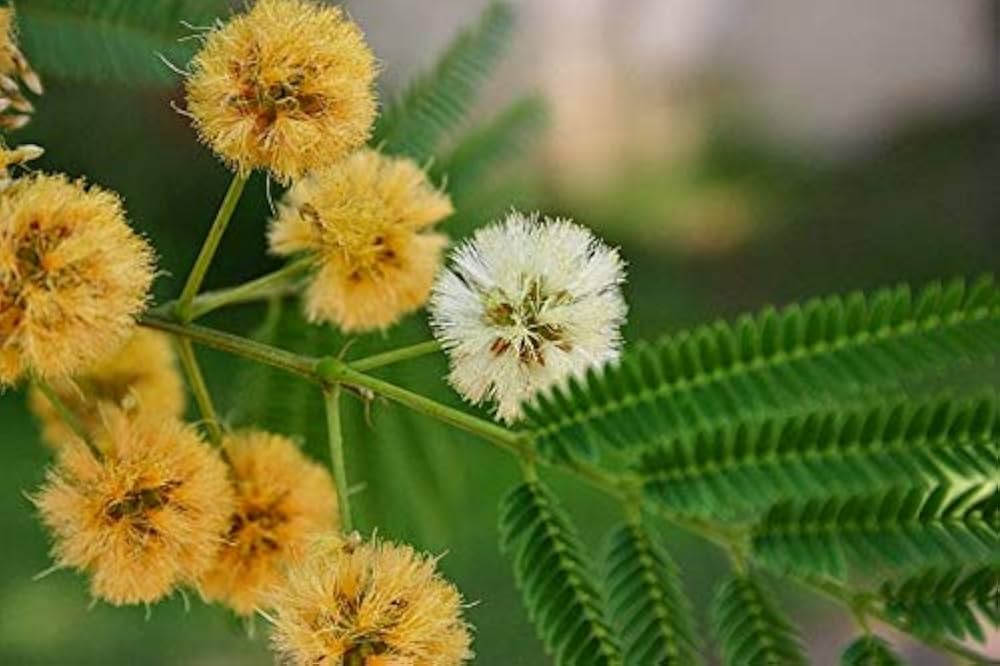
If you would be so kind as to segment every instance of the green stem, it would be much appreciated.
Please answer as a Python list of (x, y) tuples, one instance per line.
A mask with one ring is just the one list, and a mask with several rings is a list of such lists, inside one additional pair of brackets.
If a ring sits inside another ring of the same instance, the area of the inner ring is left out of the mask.
[(400, 362), (435, 353), (441, 349), (440, 343), (434, 339), (409, 346), (396, 349), (349, 362), (350, 367), (358, 371), (365, 372)]
[(189, 275), (176, 306), (176, 314), (179, 319), (186, 322), (191, 320), (193, 315), (192, 309), (193, 303), (213, 259), (219, 244), (238, 203), (249, 176), (236, 173), (233, 178)]
[(217, 445), (221, 444), (222, 436), (221, 426), (199, 365), (193, 351), (191, 341), (185, 338), (179, 338), (177, 342), (179, 357), (207, 431), (211, 442)]
[(316, 364), (314, 370), (318, 377), (328, 383), (343, 383), (357, 387), (366, 388), (377, 394), (431, 417), (477, 435), (500, 446), (521, 457), (529, 459), (534, 458), (534, 452), (526, 438), (522, 435), (460, 410), (447, 406), (398, 386), (359, 372), (347, 364), (334, 358), (325, 358)]
[(319, 381), (312, 370), (317, 360), (238, 336), (193, 324), (184, 324), (159, 315), (148, 314), (140, 318), (140, 325), (172, 334), (215, 349), (293, 373), (314, 381)]
[(341, 531), (346, 534), (353, 530), (352, 517), (349, 501), (349, 490), (343, 448), (343, 441), (339, 400), (340, 396), (340, 388), (336, 386), (331, 386), (324, 391), (331, 462), (337, 492), (341, 523)]
[(280, 269), (235, 287), (202, 293), (194, 298), (190, 311), (191, 320), (197, 319), (211, 312), (224, 307), (256, 301), (292, 292), (296, 284), (295, 278), (308, 271), (312, 264), (312, 260), (304, 259), (289, 263)]
[(852, 610), (856, 609), (860, 605), (864, 606), (866, 614), (907, 634), (912, 636), (931, 647), (951, 654), (974, 664), (985, 664), (990, 663), (985, 656), (963, 645), (959, 642), (945, 637), (936, 637), (917, 632), (907, 623), (890, 615), (881, 609), (860, 599), (860, 595), (841, 584), (828, 579), (808, 579), (793, 577), (792, 580)]
[(34, 381), (36, 387), (40, 390), (56, 411), (61, 419), (73, 432), (77, 437), (83, 441), (98, 460), (104, 456), (94, 443), (91, 436), (75, 414), (65, 403), (55, 390), (45, 381), (36, 377)]

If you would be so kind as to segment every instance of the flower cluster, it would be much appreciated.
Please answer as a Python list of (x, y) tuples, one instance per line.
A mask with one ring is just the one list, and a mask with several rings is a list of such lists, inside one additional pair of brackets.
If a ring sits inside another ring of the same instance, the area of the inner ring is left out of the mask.
[(596, 239), (588, 230), (564, 220), (539, 219), (512, 212), (504, 222), (481, 230), (454, 252), (452, 267), (442, 275), (435, 287), (430, 306), (433, 327), (451, 357), (450, 379), (455, 388), (472, 403), (495, 402), (498, 416), (509, 423), (519, 419), (522, 404), (539, 391), (615, 358), (620, 344), (620, 329), (627, 311), (620, 287), (624, 280), (624, 265), (617, 252)]
[(42, 83), (38, 75), (31, 67), (18, 45), (16, 31), (15, 17), (13, 7), (0, 7), (0, 129), (9, 131), (19, 129), (28, 123), (35, 108), (21, 90), (21, 84), (35, 95), (41, 95), (43, 91)]
[(242, 171), (258, 168), (266, 168), (280, 181), (287, 182), (346, 155), (367, 141), (377, 108), (373, 92), (376, 64), (359, 28), (345, 17), (341, 9), (310, 0), (259, 0), (248, 13), (234, 18), (206, 35), (203, 47), (192, 62), (192, 73), (187, 82), (188, 111), (202, 140), (229, 163)]
[(277, 589), (271, 603), (274, 614), (273, 644), (286, 663), (302, 666), (321, 663), (342, 664), (438, 664), (445, 666), (459, 664), (471, 658), (469, 629), (461, 618), (462, 598), (457, 589), (436, 574), (435, 560), (419, 554), (409, 547), (375, 540), (363, 543), (354, 537), (317, 543), (291, 571), (285, 585)]
[[(404, 545), (339, 532), (350, 516), (346, 490), (286, 436), (260, 431), (212, 431), (215, 448), (183, 420), (185, 393), (168, 337), (135, 327), (147, 303), (155, 271), (152, 247), (129, 227), (117, 195), (56, 174), (16, 177), (7, 170), (42, 154), (35, 145), (0, 150), (0, 387), (28, 376), (35, 382), (28, 399), (58, 457), (33, 500), (53, 539), (52, 554), (57, 566), (87, 573), (93, 596), (113, 604), (153, 603), (185, 586), (247, 618), (258, 612), (273, 623), (272, 643), (284, 664), (459, 665), (473, 657), (459, 590), (440, 576), (435, 559)], [(450, 382), (469, 402), (494, 402), (498, 419), (512, 423), (536, 393), (617, 357), (626, 308), (621, 292), (625, 268), (617, 252), (569, 221), (513, 214), (480, 232), (453, 252), (450, 268), (441, 270), (448, 238), (435, 228), (455, 211), (447, 193), (415, 162), (365, 147), (375, 116), (375, 61), (359, 28), (338, 9), (314, 0), (258, 0), (246, 11), (206, 31), (186, 82), (187, 109), (200, 138), (241, 176), (262, 168), (288, 187), (268, 228), (269, 250), (285, 258), (300, 255), (312, 273), (303, 295), (307, 318), (353, 332), (384, 330), (429, 302), (432, 327), (451, 360)], [(0, 9), (0, 110), (31, 111), (11, 76), (38, 93), (41, 85), (14, 43), (9, 10)], [(188, 353), (182, 357), (204, 415), (214, 412), (196, 365)], [(200, 259), (176, 310), (184, 313), (208, 263)], [(142, 322), (176, 333), (188, 321), (164, 323), (161, 309)], [(242, 298), (268, 278), (240, 288)], [(227, 222), (216, 222), (216, 240)]]
[(372, 150), (363, 150), (296, 183), (287, 193), (269, 233), (271, 250), (279, 254), (306, 253), (316, 258), (317, 272), (306, 293), (306, 312), (313, 321), (332, 321), (348, 332), (388, 327), (404, 314), (422, 306), (427, 299), (441, 263), (441, 253), (448, 239), (429, 230), (454, 211), (447, 195), (431, 185), (425, 173), (410, 160), (386, 157)]

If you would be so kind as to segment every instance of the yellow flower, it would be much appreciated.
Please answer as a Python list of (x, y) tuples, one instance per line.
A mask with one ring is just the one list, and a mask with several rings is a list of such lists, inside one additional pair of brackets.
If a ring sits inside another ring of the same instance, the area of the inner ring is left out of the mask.
[(227, 539), (214, 565), (199, 581), (199, 589), (206, 600), (223, 602), (241, 615), (248, 615), (264, 604), (263, 595), (282, 580), (285, 566), (315, 536), (338, 526), (337, 501), (333, 483), (325, 468), (307, 459), (293, 442), (282, 436), (261, 432), (248, 431), (230, 436), (223, 442), (231, 467), (236, 493), (236, 510), (232, 515)]
[(334, 165), (299, 181), (288, 191), (271, 226), (269, 240), (272, 251), (283, 256), (304, 251), (314, 256), (319, 270), (306, 292), (306, 313), (312, 321), (332, 321), (346, 331), (360, 331), (387, 327), (426, 302), (440, 265), (447, 237), (427, 231), (437, 222), (454, 212), (448, 195), (433, 186), (424, 171), (408, 159), (386, 157), (366, 148)]
[(283, 183), (301, 176), (306, 172), (332, 162), (361, 146), (368, 139), (376, 112), (373, 84), (376, 72), (375, 60), (358, 27), (345, 17), (341, 9), (310, 0), (259, 0), (248, 13), (238, 16), (206, 35), (202, 50), (195, 56), (187, 83), (188, 111), (202, 140), (231, 165), (243, 172), (256, 168), (266, 168)]
[(194, 429), (174, 419), (158, 420), (114, 410), (106, 414), (107, 423), (95, 443), (103, 454), (100, 460), (78, 439), (61, 448), (57, 464), (49, 471), (46, 483), (34, 499), (44, 523), (54, 534), (53, 556), (58, 566), (75, 568), (90, 575), (92, 595), (116, 605), (154, 602), (169, 594), (178, 585), (193, 582), (212, 565), (235, 505), (226, 466), (216, 452), (200, 440)]
[[(139, 330), (117, 354), (71, 379), (63, 379), (52, 382), (51, 387), (69, 410), (73, 412), (88, 432), (96, 432), (103, 424), (102, 413), (116, 406), (128, 412), (142, 412), (159, 418), (182, 417), (185, 407), (185, 389), (175, 361), (174, 353), (168, 336), (150, 330)], [(41, 391), (34, 387), (29, 394), (29, 405), (41, 422), (43, 438), (51, 445), (57, 447), (63, 443), (74, 439), (75, 435)]]
[(65, 377), (83, 369), (116, 352), (135, 330), (135, 318), (146, 305), (154, 271), (154, 254), (148, 243), (128, 227), (120, 199), (115, 194), (55, 175), (40, 175), (18, 180), (0, 196), (0, 386), (13, 383), (27, 370), (47, 379)]
[(27, 124), (34, 107), (22, 92), (18, 80), (29, 90), (38, 96), (44, 91), (40, 79), (30, 65), (18, 46), (17, 39), (14, 10), (9, 7), (0, 7), (0, 128), (7, 130), (16, 130)]
[(417, 553), (410, 547), (375, 541), (364, 543), (354, 538), (315, 542), (307, 556), (290, 569), (285, 585), (277, 589), (272, 600), (274, 615), (272, 643), (284, 663), (300, 666), (315, 664), (345, 664), (435, 666), (451, 666), (471, 659), (469, 626), (461, 618), (462, 600), (457, 588), (437, 575), (435, 559)]

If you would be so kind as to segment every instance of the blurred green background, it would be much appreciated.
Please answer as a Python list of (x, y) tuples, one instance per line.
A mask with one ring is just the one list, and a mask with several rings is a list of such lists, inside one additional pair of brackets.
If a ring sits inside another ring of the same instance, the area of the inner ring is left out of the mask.
[[(550, 101), (549, 129), (525, 142), (520, 160), (490, 173), (481, 186), (461, 199), (456, 219), (444, 225), (456, 238), (515, 203), (575, 218), (621, 247), (630, 264), (628, 340), (646, 338), (769, 303), (902, 281), (921, 281), (1000, 268), (1000, 135), (994, 79), (974, 77), (959, 64), (924, 81), (951, 103), (902, 106), (907, 111), (878, 118), (875, 129), (856, 122), (833, 128), (754, 112), (754, 98), (788, 94), (768, 89), (747, 94), (755, 75), (707, 56), (678, 74), (669, 48), (644, 55), (647, 70), (621, 55), (609, 2), (575, 5), (591, 19), (561, 23), (560, 6), (575, 16), (572, 3), (554, 2), (544, 8), (523, 2), (522, 30), (509, 61), (476, 114), (483, 118), (521, 91), (538, 91)], [(468, 598), (480, 664), (547, 664), (521, 609), (508, 564), (496, 547), (496, 502), (519, 476), (512, 459), (474, 438), (445, 430), (382, 401), (371, 405), (370, 426), (360, 400), (347, 398), (350, 477), (365, 486), (356, 494), (362, 528), (445, 555), (441, 567)], [(179, 597), (150, 609), (91, 605), (82, 577), (62, 571), (34, 580), (48, 566), (47, 541), (24, 494), (39, 485), (51, 452), (40, 444), (21, 391), (0, 395), (0, 533), (0, 664), (270, 664), (262, 621), (253, 637), (223, 610)], [(122, 193), (135, 226), (151, 238), (161, 255), (158, 300), (175, 296), (228, 183), (228, 175), (169, 104), (182, 98), (179, 87), (132, 89), (118, 85), (49, 78), (34, 121), (11, 140), (42, 144), (48, 151), (37, 167), (81, 176)], [(311, 389), (212, 352), (199, 352), (220, 408), (233, 425), (258, 422), (303, 434), (306, 450), (325, 461), (322, 414)], [(482, 3), (355, 3), (349, 5), (385, 63), (384, 94), (388, 96), (429, 63), (456, 27), (474, 17)], [(206, 286), (232, 285), (278, 266), (266, 253), (264, 233), (269, 211), (262, 174), (248, 188)], [(803, 625), (815, 663), (830, 664), (852, 630), (849, 618), (821, 600), (783, 589), (788, 608)], [(709, 545), (666, 529), (663, 533), (701, 616), (726, 560)], [(556, 477), (555, 482), (596, 551), (617, 509), (575, 481)], [(348, 341), (333, 331), (303, 327), (288, 302), (279, 327), (260, 334), (283, 347), (338, 353)], [(824, 76), (838, 82), (838, 52), (828, 54), (829, 69), (809, 70), (811, 44), (793, 43), (784, 58), (802, 58), (811, 83), (798, 94), (820, 96), (814, 113), (825, 105), (852, 104)], [(444, 383), (445, 363), (437, 357), (384, 371), (381, 375), (458, 405)], [(428, 337), (422, 313), (386, 335), (353, 340), (351, 358)], [(241, 333), (260, 332), (266, 309), (250, 306), (215, 314), (208, 324)], [(586, 42), (589, 30), (605, 36), (586, 60), (570, 47), (572, 34), (549, 43), (560, 27)], [(956, 2), (982, 32), (989, 59), (988, 3)], [(901, 24), (916, 35), (876, 34), (876, 42), (934, 37), (935, 9), (926, 23)], [(652, 22), (674, 18), (657, 3), (625, 3), (628, 16), (650, 12)], [(653, 26), (651, 43), (710, 38)], [(941, 658), (908, 643), (901, 648), (918, 664), (944, 664)], [(630, 91), (593, 89), (597, 70)], [(558, 67), (567, 58), (585, 72), (575, 82)], [(966, 87), (938, 90), (949, 72)], [(694, 4), (671, 2), (679, 18)], [(408, 35), (415, 23), (430, 26), (426, 34)], [(870, 66), (877, 69), (883, 56), (872, 51)], [(969, 49), (971, 44), (953, 39), (952, 49)], [(876, 12), (869, 21), (894, 21)], [(735, 3), (715, 2), (719, 12)]]

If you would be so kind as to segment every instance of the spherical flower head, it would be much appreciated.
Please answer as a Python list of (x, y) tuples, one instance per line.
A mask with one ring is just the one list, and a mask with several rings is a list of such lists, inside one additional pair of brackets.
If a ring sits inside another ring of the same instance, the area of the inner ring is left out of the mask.
[(90, 575), (92, 595), (115, 605), (154, 602), (169, 594), (177, 585), (192, 582), (211, 566), (232, 516), (234, 501), (226, 466), (215, 451), (202, 442), (194, 429), (174, 419), (154, 420), (113, 410), (106, 415), (108, 423), (94, 443), (103, 453), (99, 459), (79, 439), (61, 448), (56, 465), (48, 472), (47, 481), (34, 500), (44, 522), (54, 535), (53, 556), (58, 566), (74, 568)]
[(341, 9), (312, 0), (259, 0), (248, 13), (237, 16), (206, 35), (202, 49), (193, 60), (187, 84), (188, 111), (202, 140), (227, 162), (243, 172), (256, 168), (268, 169), (279, 181), (287, 182), (353, 151), (368, 139), (376, 112), (373, 84), (376, 73), (375, 60), (357, 25), (345, 17)]
[(61, 176), (41, 175), (18, 180), (0, 196), (0, 386), (13, 383), (27, 370), (47, 380), (72, 375), (115, 353), (135, 330), (135, 317), (145, 308), (154, 274), (154, 254), (148, 243), (129, 228), (119, 197), (111, 193)]
[(365, 664), (369, 666), (407, 665), (422, 666), (451, 666), (471, 659), (469, 628), (461, 618), (462, 598), (457, 589), (436, 573), (436, 559), (416, 553), (411, 547), (378, 541), (362, 542), (357, 536), (346, 539), (331, 539), (314, 543), (304, 558), (293, 566), (284, 585), (276, 590), (272, 600), (274, 619), (272, 642), (284, 663), (305, 666), (311, 664)]
[[(161, 418), (181, 418), (185, 408), (185, 391), (169, 336), (140, 328), (118, 353), (70, 379), (62, 379), (51, 382), (50, 387), (88, 432), (97, 432), (104, 424), (103, 413), (115, 408), (131, 413), (142, 413)], [(34, 386), (29, 393), (29, 406), (41, 422), (43, 439), (54, 448), (75, 439), (75, 435), (58, 412), (41, 391)]]
[(427, 301), (448, 238), (429, 230), (454, 211), (448, 195), (433, 186), (424, 171), (409, 159), (387, 157), (372, 150), (364, 149), (300, 181), (288, 191), (271, 226), (269, 240), (272, 251), (281, 255), (307, 253), (316, 259), (317, 272), (305, 295), (306, 314), (313, 322), (329, 321), (348, 332), (386, 328)]
[(309, 460), (290, 439), (277, 435), (254, 430), (230, 435), (223, 444), (230, 463), (236, 497), (236, 505), (225, 541), (212, 568), (199, 579), (199, 588), (205, 600), (222, 602), (241, 615), (250, 615), (256, 608), (265, 606), (265, 593), (282, 581), (285, 567), (319, 534), (338, 527), (337, 501), (333, 483), (325, 468)]
[(42, 84), (38, 75), (31, 67), (18, 45), (15, 15), (12, 6), (0, 7), (0, 129), (13, 130), (21, 128), (29, 121), (34, 108), (21, 89), (22, 84), (34, 94), (39, 95), (43, 92)]
[(628, 311), (619, 286), (624, 282), (624, 264), (618, 253), (582, 227), (565, 220), (529, 217), (513, 211), (504, 222), (479, 230), (472, 239), (453, 251), (451, 268), (442, 273), (435, 286), (430, 305), (433, 330), (449, 354), (451, 364), (450, 381), (460, 394), (473, 403), (495, 402), (497, 416), (510, 424), (521, 416), (523, 404), (538, 392), (616, 358), (621, 343), (620, 330)]

